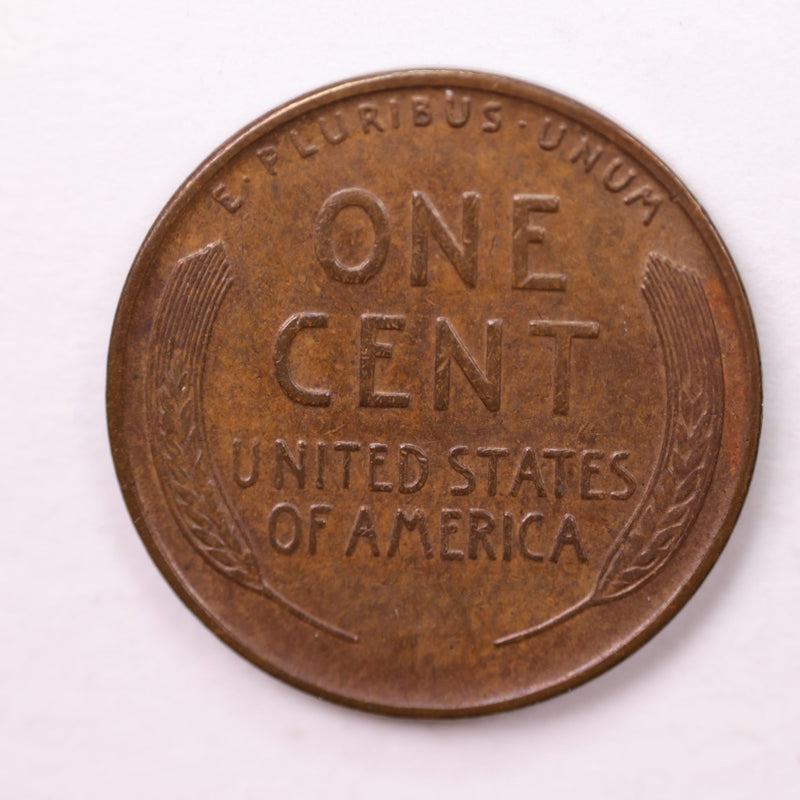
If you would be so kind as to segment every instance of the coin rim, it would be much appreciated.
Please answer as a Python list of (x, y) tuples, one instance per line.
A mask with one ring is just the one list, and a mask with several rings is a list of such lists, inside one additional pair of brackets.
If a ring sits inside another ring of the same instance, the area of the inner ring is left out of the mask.
[[(307, 692), (356, 709), (406, 717), (457, 717), (482, 715), (521, 707), (565, 692), (612, 668), (650, 640), (686, 605), (718, 559), (738, 519), (753, 474), (761, 429), (763, 400), (760, 355), (752, 312), (735, 264), (703, 207), (661, 159), (615, 122), (580, 103), (551, 90), (513, 78), (461, 69), (413, 69), (373, 74), (329, 85), (301, 96), (254, 120), (222, 144), (183, 182), (152, 225), (135, 258), (123, 288), (112, 328), (107, 368), (106, 401), (111, 451), (118, 479), (130, 515), (147, 550), (168, 583), (184, 603), (214, 634), (253, 664), (282, 680)], [(126, 406), (124, 380), (128, 328), (138, 294), (162, 237), (196, 194), (205, 186), (207, 179), (252, 143), (279, 125), (328, 103), (371, 92), (416, 86), (469, 88), (502, 94), (540, 104), (586, 124), (646, 166), (670, 192), (670, 200), (680, 204), (711, 253), (722, 276), (745, 343), (743, 362), (750, 367), (746, 389), (755, 401), (746, 421), (747, 439), (730, 506), (703, 557), (668, 604), (649, 623), (626, 642), (548, 687), (499, 701), (446, 707), (403, 707), (360, 700), (304, 681), (276, 666), (244, 644), (217, 619), (161, 551), (147, 523), (125, 447), (124, 424)]]

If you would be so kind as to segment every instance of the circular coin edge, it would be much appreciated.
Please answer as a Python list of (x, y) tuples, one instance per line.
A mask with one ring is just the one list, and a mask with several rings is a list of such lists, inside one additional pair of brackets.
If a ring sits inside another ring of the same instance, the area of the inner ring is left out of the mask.
[[(254, 120), (223, 143), (189, 175), (156, 218), (137, 254), (125, 282), (114, 319), (107, 366), (106, 402), (110, 443), (115, 469), (129, 514), (151, 558), (184, 604), (218, 637), (253, 664), (289, 684), (314, 695), (357, 709), (404, 717), (455, 717), (476, 716), (514, 709), (561, 694), (612, 668), (650, 640), (682, 609), (704, 581), (725, 546), (739, 516), (754, 471), (762, 418), (762, 388), (760, 354), (751, 308), (732, 258), (704, 209), (675, 174), (654, 153), (615, 122), (580, 103), (551, 90), (513, 78), (466, 70), (415, 69), (374, 74), (326, 86), (290, 101)], [(452, 707), (403, 707), (367, 702), (326, 690), (282, 670), (246, 646), (213, 615), (160, 550), (146, 520), (126, 452), (122, 430), (125, 413), (124, 378), (128, 325), (138, 293), (161, 237), (209, 177), (264, 134), (287, 121), (329, 103), (372, 91), (421, 86), (454, 86), (494, 92), (546, 105), (593, 128), (650, 169), (670, 192), (670, 199), (679, 202), (715, 259), (724, 279), (746, 345), (743, 360), (749, 363), (747, 390), (754, 400), (745, 425), (749, 434), (727, 513), (703, 558), (672, 598), (646, 626), (612, 651), (545, 689), (490, 703)]]

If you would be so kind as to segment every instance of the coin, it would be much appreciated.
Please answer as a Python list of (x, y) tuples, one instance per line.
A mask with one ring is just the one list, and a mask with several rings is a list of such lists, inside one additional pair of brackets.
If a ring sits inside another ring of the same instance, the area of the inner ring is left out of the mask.
[(359, 708), (401, 715), (458, 716), (508, 709), (570, 689), (621, 660), (657, 632), (690, 597), (721, 552), (740, 510), (754, 464), (761, 414), (760, 368), (753, 320), (732, 259), (697, 201), (657, 157), (603, 116), (550, 91), (506, 78), (461, 71), (419, 70), (356, 79), (304, 96), (257, 120), (222, 146), (182, 186), (158, 218), (132, 266), (116, 316), (109, 355), (108, 412), (113, 455), (127, 505), (148, 551), (179, 596), (212, 631), (259, 667), (307, 691)]

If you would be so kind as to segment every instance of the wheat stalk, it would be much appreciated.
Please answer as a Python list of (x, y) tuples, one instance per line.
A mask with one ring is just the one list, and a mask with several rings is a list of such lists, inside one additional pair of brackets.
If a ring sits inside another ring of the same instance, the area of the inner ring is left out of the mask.
[(221, 302), (231, 283), (230, 271), (221, 243), (215, 243), (179, 261), (168, 280), (157, 312), (152, 335), (148, 373), (152, 449), (156, 470), (173, 516), (186, 539), (208, 564), (227, 578), (278, 603), (299, 619), (345, 641), (356, 642), (358, 637), (314, 616), (272, 588), (261, 573), (257, 559), (244, 528), (223, 490), (209, 454), (201, 404), (203, 367), (212, 327)]
[(197, 551), (215, 568), (242, 586), (260, 591), (261, 581), (253, 552), (239, 531), (216, 487), (214, 477), (208, 464), (199, 429), (195, 420), (194, 393), (188, 379), (188, 371), (181, 362), (180, 356), (173, 356), (173, 361), (156, 392), (156, 431), (159, 443), (162, 482), (173, 507), (173, 512), (184, 534)]
[(662, 256), (651, 254), (642, 290), (655, 320), (664, 350), (668, 379), (667, 429), (660, 462), (646, 497), (631, 521), (618, 538), (600, 575), (594, 595), (594, 602), (603, 602), (633, 591), (662, 567), (687, 534), (701, 507), (715, 468), (720, 443), (724, 389), (720, 351), (710, 310), (697, 275), (674, 265)]
[(695, 273), (677, 266), (661, 255), (650, 254), (642, 289), (655, 322), (664, 353), (667, 385), (667, 422), (659, 461), (642, 500), (612, 545), (593, 590), (585, 599), (556, 617), (534, 626), (496, 640), (498, 646), (521, 641), (569, 619), (586, 608), (618, 598), (635, 590), (659, 572), (688, 534), (701, 508), (711, 482), (719, 451), (724, 401), (724, 385), (720, 350), (710, 309), (699, 279)]

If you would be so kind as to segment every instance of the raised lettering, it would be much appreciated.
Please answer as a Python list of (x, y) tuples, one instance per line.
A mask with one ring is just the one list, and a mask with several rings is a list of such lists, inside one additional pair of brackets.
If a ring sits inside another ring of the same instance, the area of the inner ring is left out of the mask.
[(317, 472), (315, 485), (317, 489), (325, 489), (324, 479), (326, 449), (327, 446), (325, 442), (317, 442)]
[(306, 476), (305, 461), (306, 442), (301, 440), (297, 442), (297, 458), (292, 455), (285, 440), (277, 439), (274, 444), (274, 453), (275, 459), (273, 484), (276, 489), (281, 489), (284, 485), (283, 468), (285, 464), (294, 475), (299, 489), (304, 489)]
[(463, 96), (459, 98), (458, 108), (457, 109), (456, 96), (452, 90), (446, 90), (445, 95), (445, 111), (447, 123), (454, 128), (459, 128), (464, 126), (469, 119), (470, 114), (471, 99), (467, 96)]
[(532, 213), (556, 213), (559, 207), (559, 197), (551, 195), (536, 195), (518, 194), (513, 197), (512, 266), (512, 288), (545, 291), (566, 291), (566, 275), (551, 273), (538, 273), (531, 271), (529, 262), (530, 245), (543, 243), (546, 229), (532, 224), (530, 218)]
[(654, 192), (651, 186), (645, 185), (636, 189), (625, 197), (623, 201), (627, 206), (641, 200), (645, 210), (643, 221), (645, 225), (649, 225), (659, 208), (663, 200), (662, 196)]
[(376, 341), (375, 336), (377, 330), (401, 331), (405, 329), (405, 316), (366, 314), (361, 316), (361, 337), (359, 379), (359, 404), (364, 407), (388, 407), (403, 408), (409, 405), (410, 396), (408, 393), (375, 391), (375, 359), (390, 359), (393, 351), (393, 344)]
[(476, 477), (474, 471), (458, 460), (459, 456), (469, 454), (469, 446), (462, 445), (451, 448), (448, 455), (448, 461), (451, 467), (457, 472), (467, 479), (467, 483), (463, 486), (455, 486), (451, 485), (449, 490), (452, 495), (467, 495), (472, 493), (476, 487)]
[(625, 174), (620, 177), (616, 175), (619, 168), (624, 164), (621, 158), (615, 158), (609, 163), (604, 172), (603, 177), (603, 184), (606, 189), (614, 193), (620, 192), (624, 189), (633, 181), (637, 174), (635, 170), (629, 168)]
[(495, 517), (488, 510), (477, 508), (470, 508), (469, 516), (468, 557), (473, 560), (478, 559), (478, 546), (481, 545), (490, 560), (496, 560), (496, 554), (488, 537), (496, 527)]
[(361, 448), (360, 443), (347, 441), (338, 441), (334, 443), (334, 450), (343, 453), (342, 468), (342, 488), (349, 488), (350, 482), (351, 456), (352, 452), (358, 452)]
[(502, 125), (501, 111), (502, 109), (501, 103), (494, 101), (489, 101), (483, 105), (482, 112), (486, 121), (482, 123), (481, 128), (484, 132), (491, 133), (499, 131)]
[(335, 130), (328, 123), (328, 118), (324, 116), (318, 117), (318, 125), (323, 136), (329, 144), (336, 145), (342, 142), (348, 137), (349, 133), (345, 124), (343, 116), (340, 112), (334, 112), (334, 116), (336, 124)]
[(256, 155), (263, 166), (269, 174), (274, 176), (277, 173), (276, 166), (278, 159), (278, 150), (276, 146), (271, 144), (260, 147), (256, 151)]
[(598, 161), (604, 150), (603, 146), (599, 144), (591, 144), (587, 136), (581, 136), (579, 143), (575, 147), (569, 155), (568, 158), (570, 162), (575, 163), (580, 159), (583, 158), (585, 172), (589, 173)]
[(363, 103), (358, 105), (358, 112), (361, 120), (362, 130), (367, 135), (372, 127), (379, 132), (383, 132), (384, 128), (379, 119), (379, 109), (376, 105), (368, 103)]
[(521, 487), (523, 481), (531, 481), (535, 485), (537, 493), (539, 497), (546, 497), (546, 492), (544, 486), (541, 472), (539, 468), (534, 450), (530, 447), (526, 447), (523, 453), (516, 475), (509, 491), (510, 496), (516, 497)]
[(555, 462), (554, 469), (554, 494), (557, 499), (563, 497), (566, 491), (566, 479), (565, 460), (575, 455), (575, 451), (566, 449), (546, 449), (541, 452), (544, 458), (551, 459)]
[[(390, 224), (388, 214), (380, 199), (368, 191), (358, 188), (346, 188), (333, 193), (324, 202), (315, 220), (314, 229), (316, 256), (329, 278), (348, 284), (359, 284), (364, 283), (376, 275), (383, 266), (390, 245)], [(351, 267), (342, 263), (335, 251), (333, 240), (333, 228), (338, 214), (347, 207), (353, 207), (361, 209), (369, 219), (373, 228), (374, 240), (369, 252), (362, 262)]]
[(585, 552), (576, 520), (572, 515), (566, 514), (563, 519), (552, 551), (550, 557), (551, 563), (558, 563), (559, 558), (563, 548), (566, 546), (570, 546), (574, 548), (578, 560), (582, 563), (587, 563), (588, 559)]
[(600, 473), (600, 467), (595, 463), (605, 458), (605, 452), (594, 450), (586, 450), (582, 455), (580, 481), (580, 494), (582, 499), (603, 499), (605, 495), (604, 491), (592, 488), (591, 483), (592, 475)]
[(610, 496), (615, 499), (622, 500), (627, 500), (634, 494), (637, 485), (635, 479), (631, 473), (620, 463), (628, 458), (630, 454), (625, 451), (620, 451), (612, 454), (610, 461), (610, 469), (613, 474), (621, 478), (625, 484), (625, 489), (610, 492)]
[(400, 127), (399, 105), (397, 99), (390, 99), (389, 104), (391, 123), (392, 128), (396, 129)]
[[(400, 444), (399, 473), (399, 484), (398, 489), (400, 493), (405, 494), (415, 493), (421, 489), (425, 484), (427, 480), (429, 472), (429, 464), (427, 455), (421, 448), (411, 444)], [(409, 469), (408, 464), (409, 455), (413, 457), (417, 464), (417, 472), (416, 476), (413, 480), (409, 480), (408, 473)]]
[(457, 509), (442, 508), (441, 513), (440, 544), (440, 555), (443, 561), (459, 561), (464, 560), (464, 551), (451, 549), (450, 544), (450, 538), (459, 532), (459, 527), (457, 521), (461, 519), (461, 511)]
[(545, 117), (538, 135), (538, 143), (541, 149), (548, 151), (554, 150), (558, 148), (562, 142), (567, 131), (567, 127), (564, 123), (560, 123), (554, 136), (551, 131), (552, 121), (551, 117)]
[(529, 322), (531, 335), (550, 337), (555, 340), (554, 365), (553, 373), (554, 385), (553, 414), (567, 415), (569, 410), (571, 375), (571, 347), (573, 338), (598, 338), (600, 329), (598, 323), (591, 321), (562, 321), (537, 320)]
[(229, 213), (234, 214), (240, 209), (243, 204), (243, 199), (240, 197), (235, 197), (231, 195), (226, 187), (223, 183), (218, 183), (211, 192), (213, 198)]
[(304, 329), (311, 328), (328, 328), (328, 315), (323, 313), (305, 312), (295, 314), (285, 321), (279, 330), (274, 351), (274, 363), (278, 383), (286, 395), (293, 401), (302, 405), (315, 406), (329, 406), (331, 401), (331, 392), (327, 390), (313, 390), (300, 385), (293, 379), (290, 361), (290, 354), (292, 343), (299, 332)]
[(417, 191), (412, 191), (412, 245), (411, 286), (427, 286), (428, 278), (428, 240), (431, 233), (448, 260), (454, 267), (465, 285), (471, 288), (476, 287), (478, 264), (479, 222), (480, 196), (473, 192), (462, 193), (462, 244), (459, 244), (438, 211), (424, 193)]
[(430, 104), (430, 99), (426, 96), (414, 96), (411, 101), (412, 103), (412, 116), (413, 124), (420, 127), (429, 126), (433, 119)]
[[(280, 503), (273, 508), (268, 519), (268, 525), (269, 539), (272, 546), (277, 552), (286, 555), (293, 554), (299, 548), (301, 541), (301, 522), (299, 510), (291, 503)], [(279, 531), (279, 520), (281, 516), (288, 516), (290, 520), (289, 539), (282, 538)]]
[(527, 540), (528, 529), (533, 522), (540, 523), (543, 521), (544, 517), (541, 512), (529, 512), (522, 520), (519, 527), (518, 535), (520, 550), (524, 558), (530, 560), (537, 562), (541, 562), (545, 559), (542, 554), (530, 550)]
[(488, 462), (487, 487), (487, 494), (490, 496), (495, 496), (497, 492), (497, 468), (499, 458), (503, 458), (509, 456), (509, 451), (507, 448), (495, 447), (478, 447), (476, 451), (479, 457), (486, 458)]
[(309, 549), (309, 554), (314, 555), (317, 551), (317, 535), (319, 531), (326, 527), (327, 520), (326, 515), (332, 510), (332, 506), (325, 504), (312, 504), (310, 507)]
[(299, 155), (303, 158), (307, 158), (317, 153), (319, 148), (314, 143), (305, 143), (299, 133), (296, 129), (291, 129), (289, 132), (289, 138), (294, 146)]
[(380, 557), (380, 550), (378, 544), (373, 514), (369, 506), (362, 506), (360, 509), (352, 530), (345, 552), (345, 556), (352, 556), (359, 541), (365, 539), (368, 541), (373, 557)]
[(503, 553), (503, 561), (511, 561), (513, 557), (512, 535), (513, 533), (513, 515), (509, 512), (505, 511), (503, 514), (503, 527), (502, 531)]
[(416, 508), (410, 516), (401, 509), (397, 509), (394, 518), (389, 546), (386, 557), (393, 557), (398, 551), (401, 533), (404, 528), (408, 531), (418, 530), (425, 557), (429, 559), (434, 557), (434, 552), (429, 540), (427, 522), (425, 515), (421, 508)]
[(434, 380), (434, 409), (445, 410), (449, 407), (450, 393), (450, 360), (454, 360), (487, 409), (496, 412), (500, 407), (501, 385), (501, 364), (502, 320), (489, 320), (487, 324), (486, 345), (486, 372), (481, 370), (461, 339), (446, 318), (441, 317), (436, 320), (436, 334)]
[(259, 476), (260, 458), (259, 446), (261, 441), (257, 438), (252, 439), (250, 448), (251, 454), (251, 465), (249, 475), (245, 476), (242, 474), (241, 463), (241, 452), (243, 443), (241, 439), (237, 438), (233, 440), (233, 473), (234, 479), (237, 485), (242, 488), (249, 488), (256, 482)]
[(384, 465), (388, 448), (387, 444), (379, 443), (371, 443), (369, 447), (369, 490), (376, 492), (391, 492), (393, 488), (393, 484), (385, 481), (378, 481), (376, 478), (376, 472), (378, 468)]

